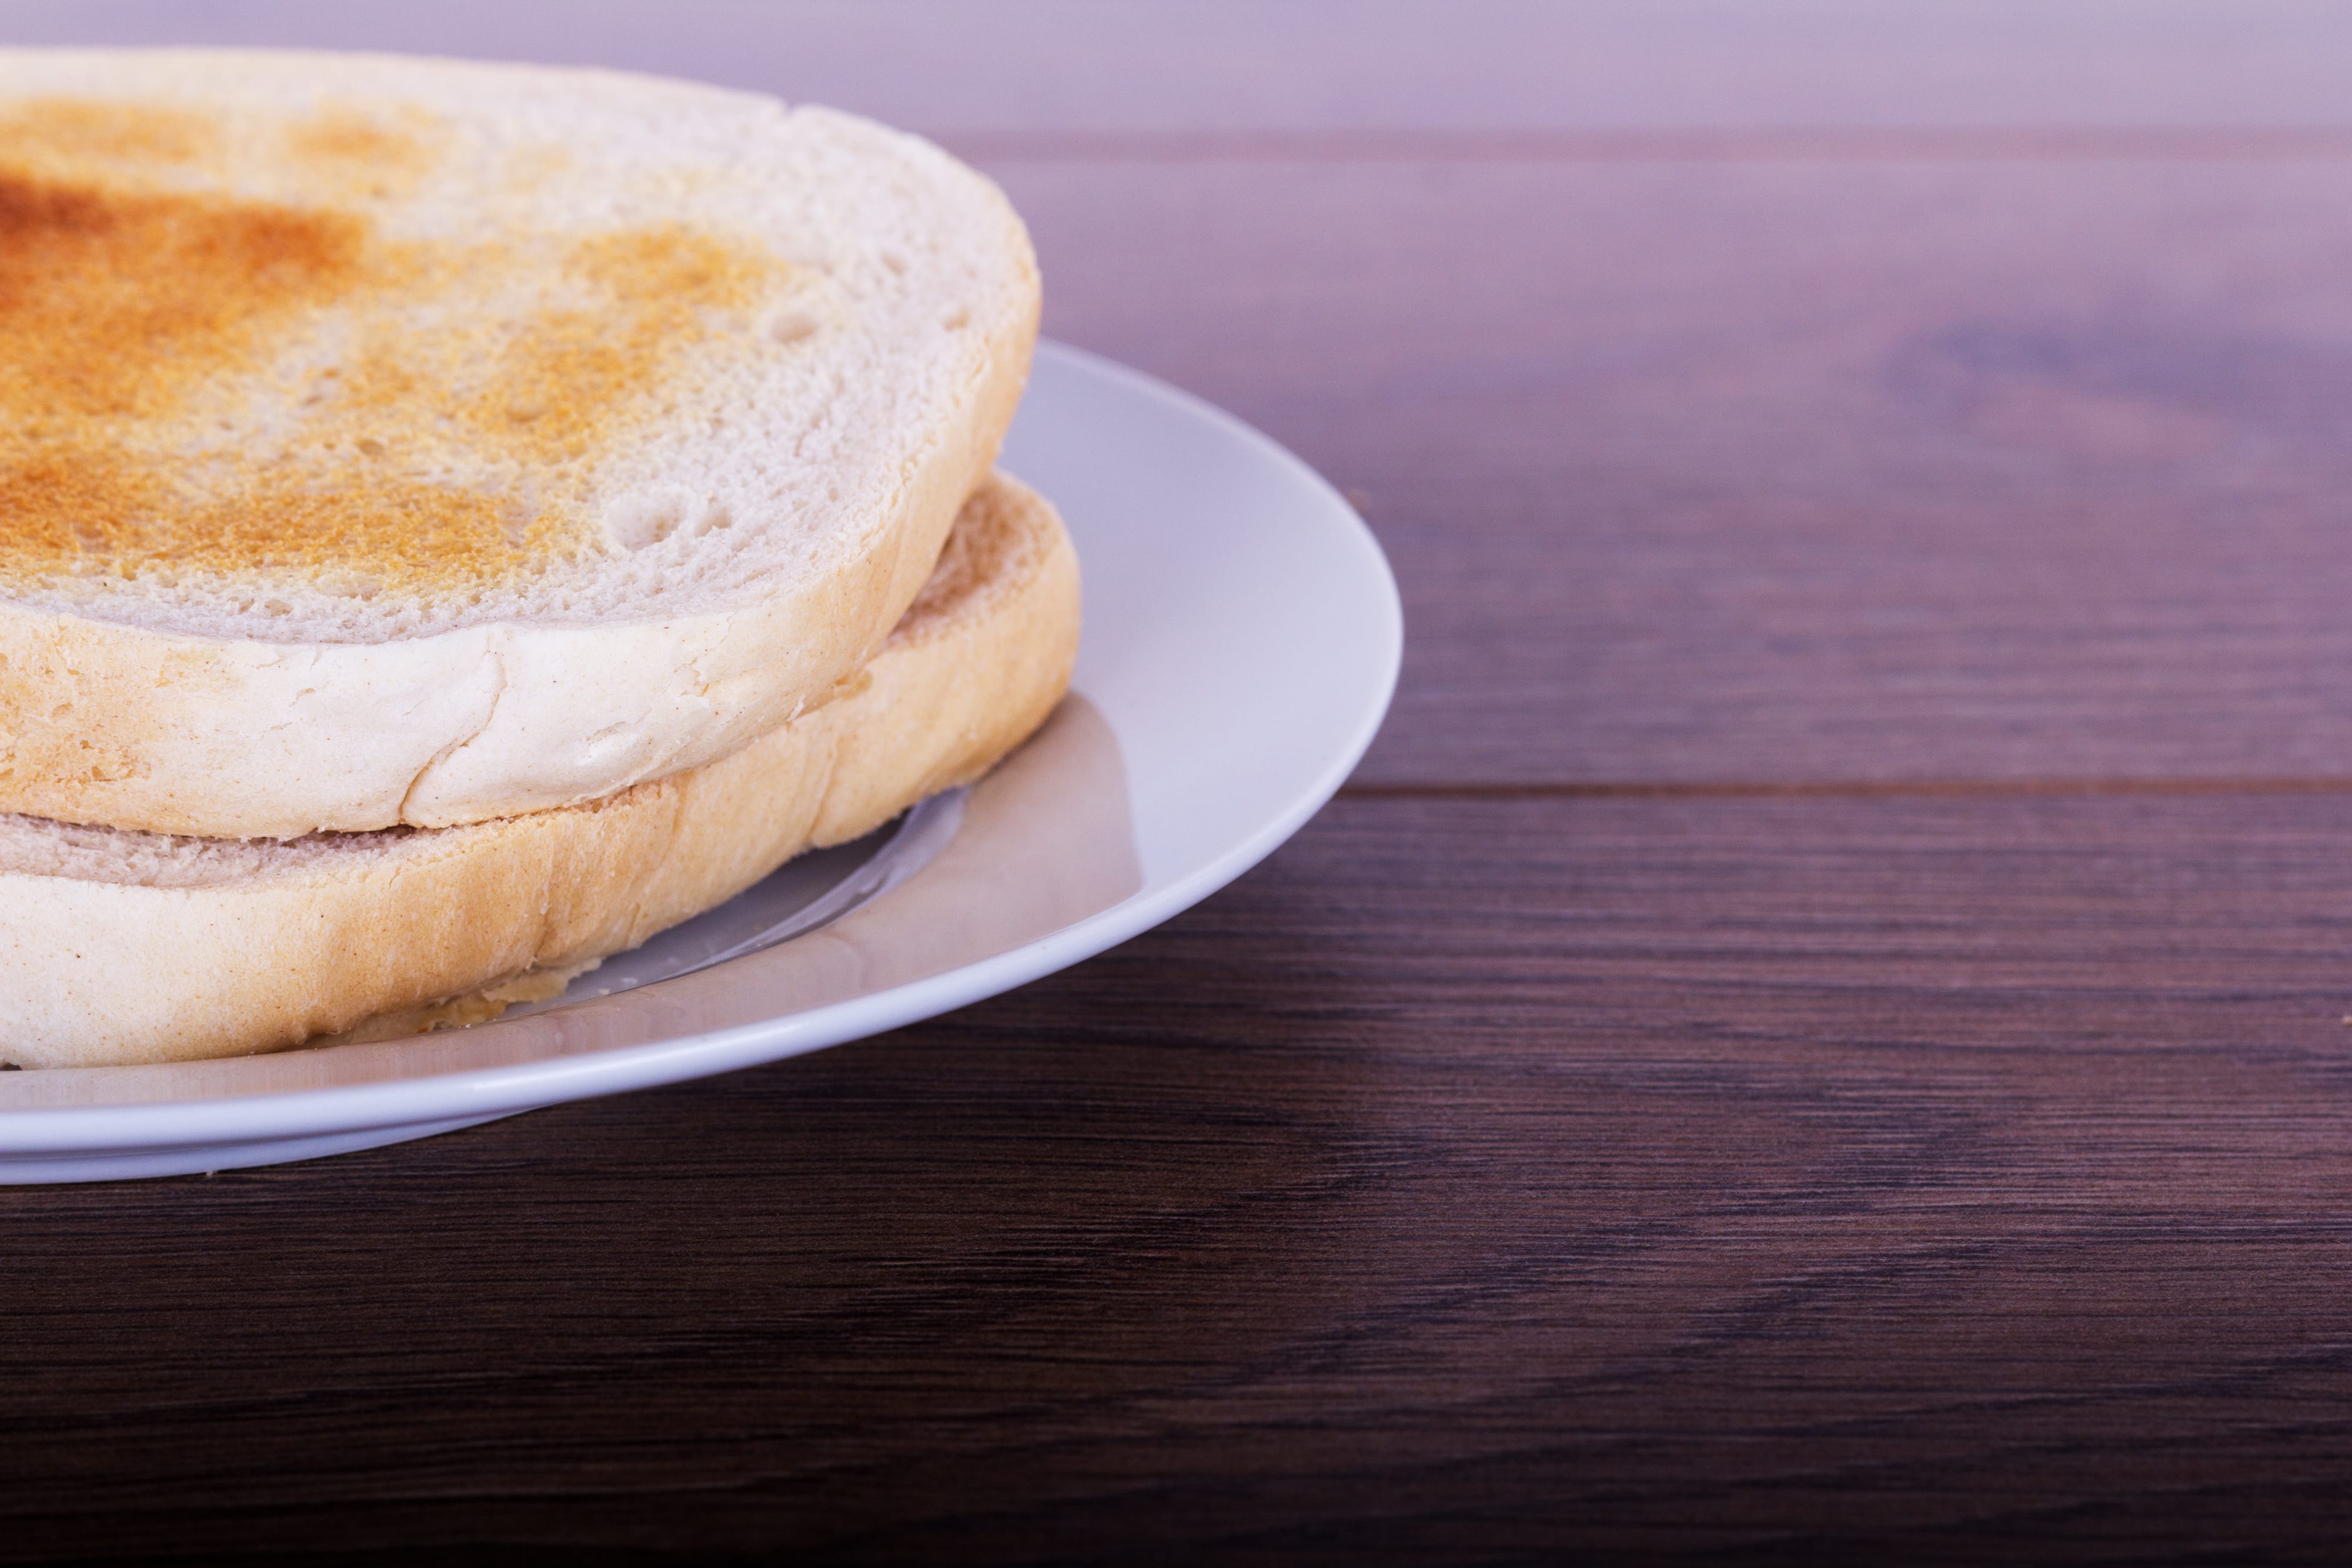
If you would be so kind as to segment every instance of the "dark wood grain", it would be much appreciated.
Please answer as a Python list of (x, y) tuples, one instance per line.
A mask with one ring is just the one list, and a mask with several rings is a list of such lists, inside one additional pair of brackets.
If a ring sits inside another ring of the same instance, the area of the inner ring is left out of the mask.
[(1, 1194), (11, 1358), (0, 1561), (60, 1551), (509, 1542), (643, 1551), (796, 1546), (842, 1560), (1059, 1561), (1118, 1552), (1254, 1559), (1583, 1545), (1798, 1560), (1867, 1542), (1934, 1559), (2009, 1543), (2053, 1557), (2199, 1560), (2201, 1521), (2243, 1541), (2316, 1547), (2345, 1525), (2352, 1385), (2352, 798), (1346, 800), (1227, 895), (1092, 965), (940, 1022), (793, 1064), (315, 1165), (143, 1185)]
[(1570, 158), (1486, 162), (1063, 160), (994, 164), (1040, 238), (1052, 330), (1164, 374), (1260, 422), (1358, 497), (1393, 559), (1407, 601), (1407, 667), (1395, 716), (1359, 778), (1381, 784), (2352, 776), (2352, 447), (2351, 276), (2343, 268), (2352, 162), (1947, 160), (1628, 161)]

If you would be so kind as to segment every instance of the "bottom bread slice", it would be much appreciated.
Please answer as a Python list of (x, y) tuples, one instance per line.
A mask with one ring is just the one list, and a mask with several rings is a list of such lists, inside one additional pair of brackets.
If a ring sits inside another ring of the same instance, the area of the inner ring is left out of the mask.
[(490, 1000), (447, 1015), (472, 1017), (633, 946), (750, 886), (796, 852), (859, 837), (929, 794), (975, 779), (1040, 726), (1066, 687), (1079, 632), (1077, 562), (1057, 517), (1034, 492), (997, 475), (966, 504), (929, 581), (886, 644), (824, 705), (721, 760), (588, 804), (455, 828), (321, 835), (285, 841), (205, 841), (0, 815), (0, 1060), (24, 1068), (186, 1061), (281, 1049), (390, 1013), (415, 1027), (436, 1020), (434, 1003), (487, 994)]

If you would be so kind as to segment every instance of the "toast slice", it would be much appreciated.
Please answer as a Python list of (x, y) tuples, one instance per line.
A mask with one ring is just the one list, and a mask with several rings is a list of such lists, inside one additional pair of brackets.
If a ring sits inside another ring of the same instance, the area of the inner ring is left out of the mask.
[(844, 115), (706, 87), (601, 72), (327, 54), (0, 50), (0, 810), (184, 834), (257, 838), (480, 821), (583, 801), (721, 757), (814, 704), (875, 650), (924, 582), (960, 505), (988, 471), (1024, 382), (1037, 325), (1038, 281), (1026, 233), (993, 185), (924, 142)]
[(1076, 561), (1058, 518), (1036, 495), (999, 476), (970, 499), (928, 583), (886, 644), (824, 704), (722, 759), (593, 802), (472, 825), (239, 842), (76, 826), (26, 816), (0, 818), (0, 1059), (26, 1067), (107, 1065), (225, 1056), (282, 1048), (393, 1011), (576, 970), (729, 898), (801, 850), (859, 837), (925, 796), (975, 779), (1040, 726), (1066, 686), (1079, 629)]

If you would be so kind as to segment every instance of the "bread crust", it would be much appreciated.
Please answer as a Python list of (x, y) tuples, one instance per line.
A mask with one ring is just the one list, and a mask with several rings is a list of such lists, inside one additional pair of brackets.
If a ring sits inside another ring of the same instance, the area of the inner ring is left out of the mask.
[(125, 832), (109, 876), (29, 872), (25, 841), (0, 831), (0, 1014), (11, 1020), (0, 1055), (23, 1066), (83, 1066), (189, 1060), (283, 1048), (383, 1013), (480, 990), (535, 971), (565, 970), (626, 948), (743, 889), (800, 850), (854, 839), (926, 795), (973, 779), (1038, 727), (1066, 688), (1077, 645), (1078, 585), (1075, 552), (1049, 506), (1016, 483), (997, 476), (971, 497), (923, 595), (880, 650), (823, 705), (721, 758), (596, 801), (471, 825), (251, 848), (235, 875), (154, 886), (130, 869), (143, 836)]
[[(136, 601), (99, 592), (84, 609), (0, 594), (0, 809), (77, 822), (211, 837), (259, 838), (488, 821), (584, 802), (726, 756), (812, 706), (880, 644), (925, 580), (961, 504), (988, 473), (1026, 380), (1039, 319), (1036, 274), (1025, 231), (994, 188), (923, 144), (820, 111), (799, 111), (886, 161), (888, 179), (946, 178), (978, 216), (970, 242), (988, 257), (965, 325), (924, 350), (952, 395), (926, 403), (898, 434), (853, 515), (829, 518), (811, 569), (777, 568), (702, 602), (651, 602), (637, 612), (494, 618), (409, 636), (295, 639), (275, 636), (258, 613), (251, 634), (200, 635), (139, 621)], [(742, 95), (592, 73), (356, 57), (196, 52), (47, 57), (0, 51), (0, 97), (49, 81), (103, 81), (118, 57), (125, 80), (193, 94), (245, 68), (269, 92), (291, 92), (313, 77), (395, 103), (409, 85), (454, 77), (488, 102), (502, 86), (617, 100), (634, 93), (718, 101), (749, 116), (781, 107)], [(768, 526), (762, 517), (738, 517), (739, 536)]]

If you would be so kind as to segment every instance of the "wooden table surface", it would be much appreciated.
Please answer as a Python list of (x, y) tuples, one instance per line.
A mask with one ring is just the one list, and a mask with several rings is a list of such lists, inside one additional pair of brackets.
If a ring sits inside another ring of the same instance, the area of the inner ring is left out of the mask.
[(321, 42), (637, 65), (843, 103), (931, 132), (1002, 180), (1036, 234), (1054, 334), (1163, 375), (1260, 423), (1358, 498), (1402, 580), (1409, 653), (1391, 720), (1349, 789), (1286, 849), (1197, 910), (1081, 967), (916, 1029), (731, 1078), (548, 1111), (414, 1145), (212, 1178), (0, 1192), (0, 1562), (243, 1551), (631, 1563), (716, 1551), (860, 1561), (1524, 1559), (1548, 1555), (2212, 1560), (2337, 1556), (2352, 1539), (2352, 13), (2318, 4), (1382, 3), (431, 4), (383, 9), (0, 0), (0, 37)]

